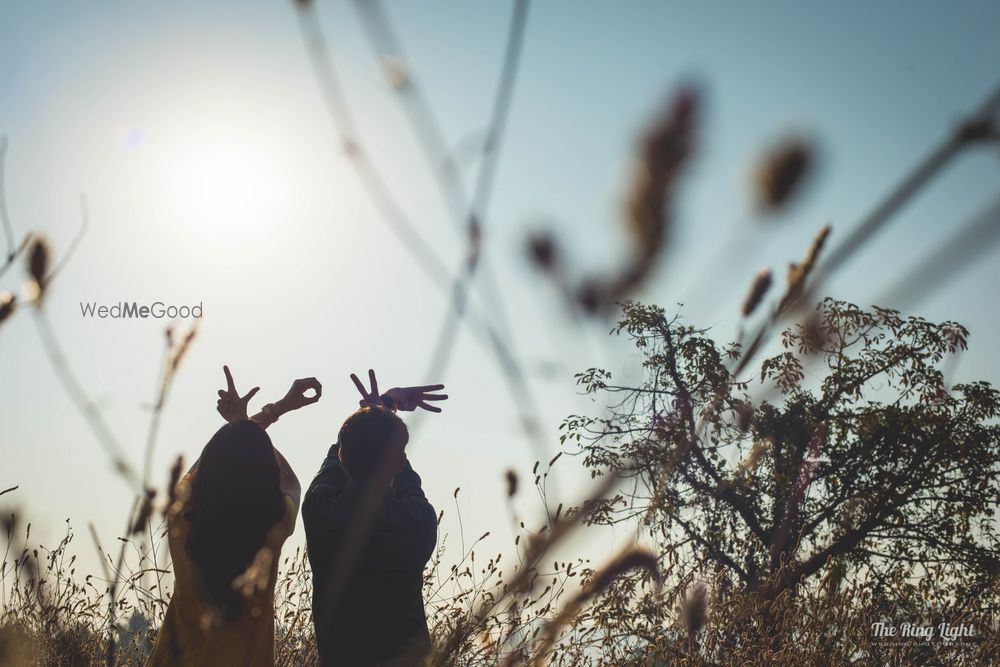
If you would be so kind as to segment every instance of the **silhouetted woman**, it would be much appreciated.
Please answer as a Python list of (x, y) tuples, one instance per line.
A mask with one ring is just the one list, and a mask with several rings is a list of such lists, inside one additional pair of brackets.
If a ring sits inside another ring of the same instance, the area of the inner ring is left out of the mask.
[[(274, 592), (281, 547), (293, 530), (300, 497), (300, 484), (286, 461), (274, 447), (264, 429), (285, 413), (318, 401), (322, 386), (313, 378), (296, 381), (283, 399), (267, 406), (252, 418), (247, 418), (247, 404), (258, 388), (239, 397), (228, 369), (224, 368), (229, 389), (220, 391), (218, 409), (228, 422), (206, 444), (199, 459), (176, 487), (176, 498), (167, 513), (169, 544), (175, 579), (174, 592), (147, 666), (206, 665), (272, 666), (274, 662)], [(303, 395), (309, 389), (315, 390), (313, 397)]]

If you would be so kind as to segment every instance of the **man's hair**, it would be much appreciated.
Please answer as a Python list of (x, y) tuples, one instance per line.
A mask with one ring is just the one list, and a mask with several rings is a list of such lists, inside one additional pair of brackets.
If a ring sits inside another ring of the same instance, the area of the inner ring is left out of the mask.
[(338, 441), (343, 458), (343, 464), (351, 478), (361, 480), (371, 478), (391, 444), (402, 439), (404, 446), (408, 438), (408, 431), (403, 420), (388, 409), (365, 407), (352, 414), (345, 420), (339, 432)]

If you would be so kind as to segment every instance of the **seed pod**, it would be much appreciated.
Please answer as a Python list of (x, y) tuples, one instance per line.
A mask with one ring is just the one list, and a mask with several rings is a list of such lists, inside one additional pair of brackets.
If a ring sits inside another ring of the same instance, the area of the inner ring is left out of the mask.
[(170, 476), (167, 489), (168, 497), (168, 501), (163, 510), (165, 519), (171, 511), (175, 511), (174, 506), (178, 499), (179, 495), (179, 490), (178, 485), (182, 475), (184, 456), (179, 454), (170, 470)]
[(505, 478), (507, 485), (507, 497), (509, 498), (514, 496), (517, 492), (519, 479), (516, 472), (512, 469), (508, 469), (505, 474)]
[(385, 77), (392, 87), (401, 90), (409, 85), (410, 79), (405, 64), (400, 58), (393, 56), (386, 56), (382, 61), (382, 65)]
[(755, 176), (756, 196), (759, 207), (768, 212), (773, 212), (783, 207), (799, 189), (811, 170), (814, 160), (814, 147), (802, 137), (787, 137), (767, 152), (757, 169)]
[(697, 578), (688, 587), (680, 604), (680, 610), (683, 623), (691, 635), (697, 634), (704, 625), (707, 611), (709, 586), (707, 582)]
[(787, 277), (788, 285), (779, 305), (779, 311), (783, 311), (801, 295), (806, 280), (813, 269), (820, 253), (832, 229), (831, 225), (825, 225), (814, 238), (802, 263), (790, 263)]
[(757, 274), (744, 300), (741, 311), (744, 318), (749, 316), (757, 307), (772, 284), (772, 273), (770, 269), (765, 269), (757, 273)]
[(651, 271), (655, 260), (665, 246), (670, 229), (671, 215), (670, 209), (678, 178), (694, 151), (700, 117), (700, 95), (695, 87), (688, 85), (680, 88), (671, 98), (666, 108), (643, 137), (626, 204), (625, 220), (633, 240), (634, 258), (615, 282), (611, 301), (623, 298), (642, 283)]
[(549, 271), (554, 268), (558, 260), (558, 252), (556, 242), (553, 236), (548, 232), (537, 232), (529, 234), (527, 241), (529, 256), (534, 264), (542, 270)]
[(173, 350), (171, 356), (171, 371), (176, 371), (187, 352), (191, 344), (197, 333), (198, 325), (197, 319), (195, 323)]
[(14, 312), (16, 308), (16, 297), (9, 292), (0, 293), (0, 323), (1, 323), (11, 316)]
[(148, 487), (139, 512), (136, 517), (130, 530), (130, 534), (134, 535), (143, 531), (147, 522), (151, 515), (153, 510), (153, 504), (156, 494), (156, 490)]
[(38, 237), (33, 240), (32, 245), (29, 251), (29, 275), (33, 283), (37, 290), (37, 298), (40, 299), (44, 290), (49, 267), (50, 257), (50, 253), (48, 245), (43, 239)]
[(736, 425), (741, 433), (746, 433), (750, 428), (753, 423), (754, 411), (753, 405), (749, 402), (744, 402), (740, 401), (735, 407), (737, 415)]

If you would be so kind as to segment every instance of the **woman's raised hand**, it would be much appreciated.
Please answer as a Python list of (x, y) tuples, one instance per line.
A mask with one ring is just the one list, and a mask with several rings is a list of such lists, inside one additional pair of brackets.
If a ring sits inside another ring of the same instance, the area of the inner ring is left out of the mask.
[[(287, 411), (294, 410), (315, 403), (320, 399), (322, 391), (321, 383), (314, 377), (299, 379), (295, 380), (283, 399), (280, 402)], [(311, 390), (315, 393), (311, 396), (307, 396), (306, 393)]]
[(247, 407), (251, 398), (259, 391), (259, 387), (255, 387), (241, 397), (235, 387), (234, 380), (227, 365), (223, 367), (227, 383), (227, 389), (218, 391), (219, 399), (217, 403), (217, 410), (224, 419), (229, 423), (248, 419)]

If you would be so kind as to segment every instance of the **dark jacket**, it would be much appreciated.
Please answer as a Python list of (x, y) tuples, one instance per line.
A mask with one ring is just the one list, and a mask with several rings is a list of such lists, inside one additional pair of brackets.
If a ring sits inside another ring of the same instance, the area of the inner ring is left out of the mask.
[(398, 656), (413, 646), (427, 644), (428, 633), (422, 598), (423, 569), (436, 547), (437, 514), (421, 490), (420, 478), (409, 464), (395, 476), (391, 488), (370, 492), (366, 501), (366, 485), (349, 479), (338, 458), (338, 446), (334, 445), (306, 493), (302, 508), (309, 558), (313, 573), (313, 616), (322, 665), (363, 666)]

